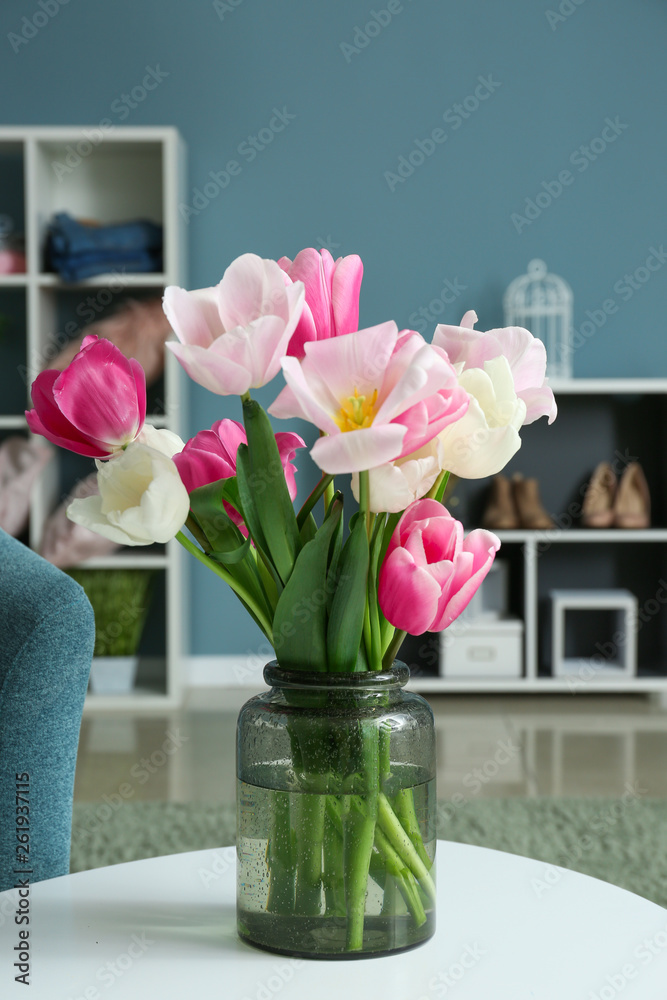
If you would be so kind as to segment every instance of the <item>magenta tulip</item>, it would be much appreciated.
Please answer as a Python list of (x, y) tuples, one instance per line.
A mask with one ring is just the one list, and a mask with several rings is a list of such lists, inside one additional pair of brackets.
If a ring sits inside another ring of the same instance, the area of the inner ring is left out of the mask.
[(443, 630), (462, 613), (485, 577), (500, 546), (497, 536), (483, 529), (475, 529), (464, 538), (462, 525), (435, 499), (422, 499), (411, 504), (402, 515), (393, 534), (380, 571), (378, 598), (383, 614), (394, 627), (413, 635)]
[[(182, 451), (173, 458), (188, 493), (199, 487), (236, 475), (236, 457), (239, 445), (248, 443), (245, 430), (239, 422), (229, 419), (223, 419), (215, 422), (210, 430), (201, 431), (186, 443)], [(295, 466), (291, 463), (296, 451), (307, 445), (299, 435), (289, 432), (279, 432), (275, 436), (290, 496), (294, 501), (297, 491), (295, 477)], [(222, 501), (226, 512), (240, 528), (243, 524), (241, 516), (228, 502)], [(255, 484), (256, 489), (261, 488), (259, 484)]]
[(304, 343), (315, 340), (322, 340), (357, 331), (358, 325), (360, 287), (363, 275), (363, 265), (359, 255), (349, 255), (335, 260), (326, 248), (319, 252), (312, 247), (299, 252), (293, 262), (285, 256), (277, 262), (293, 281), (302, 281), (305, 287), (305, 304), (300, 320), (290, 341), (287, 354), (300, 358), (304, 357)]
[(39, 374), (33, 383), (31, 393), (34, 409), (26, 412), (26, 419), (31, 432), (45, 436), (50, 442), (82, 455), (97, 458), (107, 458), (122, 450), (138, 436), (144, 424), (146, 411), (146, 383), (143, 368), (136, 360), (127, 358), (109, 340), (90, 335), (84, 337), (81, 348), (64, 371), (47, 370)]

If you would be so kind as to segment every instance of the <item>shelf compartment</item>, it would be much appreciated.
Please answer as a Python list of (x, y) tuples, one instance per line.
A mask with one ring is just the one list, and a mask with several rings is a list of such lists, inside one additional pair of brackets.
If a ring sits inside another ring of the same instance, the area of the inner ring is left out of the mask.
[(3, 286), (0, 290), (0, 350), (2, 357), (2, 373), (0, 377), (0, 415), (22, 417), (28, 404), (28, 380), (26, 367), (27, 315), (26, 294), (23, 289)]
[[(35, 144), (35, 177), (37, 236), (42, 259), (49, 221), (57, 212), (67, 212), (77, 219), (92, 219), (104, 225), (143, 219), (162, 224), (164, 220), (164, 143), (159, 140), (102, 141), (97, 147), (88, 142), (89, 155), (72, 158), (71, 150), (76, 141), (70, 134), (67, 139), (47, 138), (37, 140)], [(42, 265), (41, 273), (49, 273)]]
[[(6, 216), (12, 221), (11, 236), (22, 238), (25, 234), (25, 168), (24, 145), (21, 141), (4, 140), (0, 139), (0, 216)], [(22, 274), (2, 275), (2, 277), (16, 280)]]

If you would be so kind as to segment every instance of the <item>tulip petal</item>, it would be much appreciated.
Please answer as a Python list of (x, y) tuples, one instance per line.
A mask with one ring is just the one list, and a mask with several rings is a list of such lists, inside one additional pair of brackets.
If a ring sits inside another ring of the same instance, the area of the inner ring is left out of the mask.
[[(96, 343), (82, 349), (54, 383), (53, 388), (54, 399), (64, 417), (76, 428), (97, 440), (120, 446), (134, 439), (141, 426), (139, 403), (137, 396), (136, 380), (143, 371), (136, 361), (133, 369), (130, 363), (110, 341), (100, 338)], [(145, 388), (142, 395), (145, 401)]]
[(338, 336), (357, 331), (358, 327), (360, 289), (363, 276), (363, 263), (358, 255), (352, 254), (337, 260), (333, 274), (332, 295), (332, 303), (336, 334)]
[(386, 557), (380, 573), (378, 596), (380, 607), (385, 617), (394, 627), (413, 635), (418, 635), (428, 630), (435, 615), (440, 594), (440, 587), (427, 570), (417, 566), (411, 556), (403, 549), (397, 549)]
[(403, 439), (406, 431), (402, 425), (390, 424), (322, 437), (317, 440), (311, 450), (311, 455), (316, 464), (326, 473), (334, 475), (370, 469), (393, 460), (401, 453)]
[(218, 311), (216, 288), (212, 287), (193, 291), (187, 291), (177, 286), (167, 286), (163, 296), (163, 309), (172, 329), (181, 343), (207, 348), (219, 336), (224, 332)]
[(192, 345), (187, 345), (169, 341), (166, 346), (176, 357), (190, 378), (213, 393), (221, 395), (241, 395), (248, 391), (251, 386), (251, 375), (246, 369), (224, 357), (214, 354), (212, 350)]
[(39, 373), (31, 388), (31, 395), (34, 406), (33, 410), (25, 412), (26, 420), (31, 431), (36, 434), (40, 434), (56, 445), (88, 457), (99, 458), (108, 456), (110, 451), (104, 442), (97, 441), (82, 433), (65, 418), (55, 403), (53, 395), (53, 386), (61, 373), (53, 369)]

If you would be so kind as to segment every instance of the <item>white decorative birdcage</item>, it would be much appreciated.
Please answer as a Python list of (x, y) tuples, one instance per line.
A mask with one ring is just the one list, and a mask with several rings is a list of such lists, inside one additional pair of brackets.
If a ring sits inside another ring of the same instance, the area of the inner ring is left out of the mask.
[(568, 379), (572, 377), (572, 346), (571, 341), (572, 319), (572, 289), (560, 276), (547, 273), (546, 265), (543, 260), (535, 259), (529, 263), (527, 273), (515, 279), (507, 288), (504, 298), (505, 325), (524, 327), (544, 342), (547, 353), (547, 365), (546, 374), (551, 378)]

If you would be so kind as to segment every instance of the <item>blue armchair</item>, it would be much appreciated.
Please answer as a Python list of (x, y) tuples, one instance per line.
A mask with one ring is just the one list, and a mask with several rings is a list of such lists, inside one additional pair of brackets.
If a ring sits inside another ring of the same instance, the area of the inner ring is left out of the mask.
[[(30, 869), (30, 883), (69, 872), (73, 785), (82, 712), (95, 638), (94, 614), (84, 591), (72, 579), (0, 529), (0, 891), (12, 887), (21, 873)], [(16, 829), (29, 835), (28, 863), (19, 861), (16, 850), (22, 848)], [(27, 800), (29, 812), (16, 808)], [(28, 826), (22, 818), (17, 825), (17, 816), (28, 817)]]

